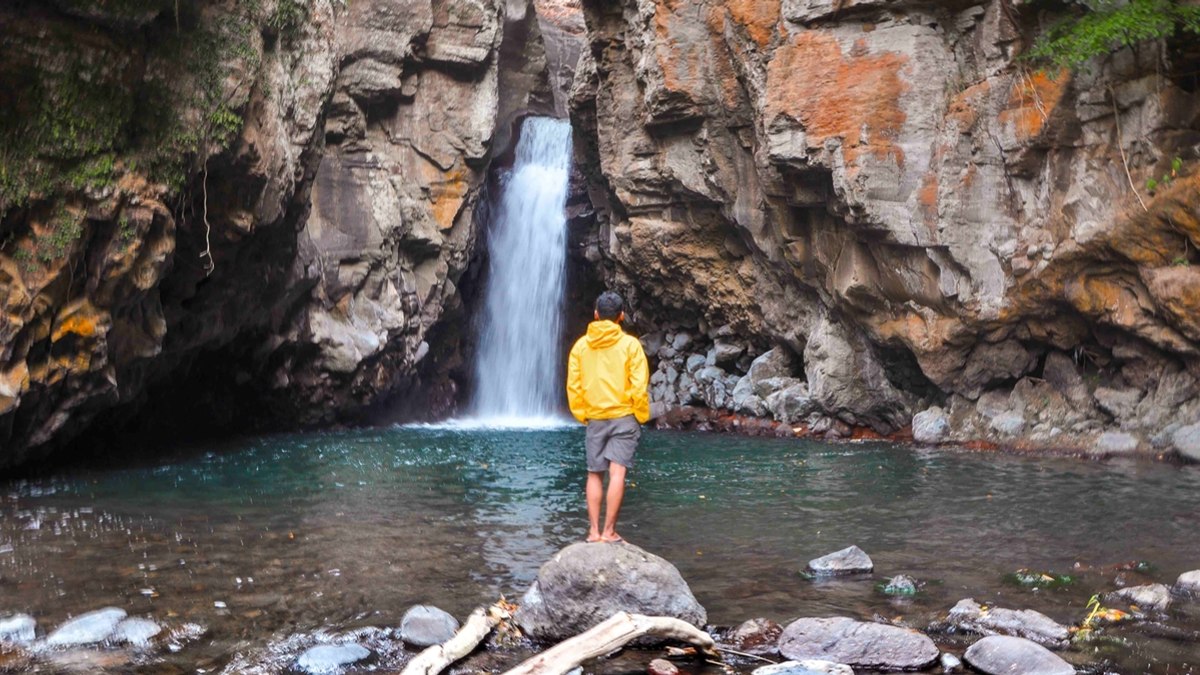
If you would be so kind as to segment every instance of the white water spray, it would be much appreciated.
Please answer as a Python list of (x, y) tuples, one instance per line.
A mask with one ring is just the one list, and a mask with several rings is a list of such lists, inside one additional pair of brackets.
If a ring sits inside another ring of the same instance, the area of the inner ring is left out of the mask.
[(503, 183), (488, 242), (489, 268), (481, 337), (476, 362), (476, 391), (473, 411), (481, 423), (502, 426), (542, 426), (556, 417), (562, 398), (559, 364), (562, 339), (562, 307), (565, 276), (566, 222), (565, 213), (571, 150), (571, 129), (568, 121), (530, 116), (523, 123), (512, 170)]

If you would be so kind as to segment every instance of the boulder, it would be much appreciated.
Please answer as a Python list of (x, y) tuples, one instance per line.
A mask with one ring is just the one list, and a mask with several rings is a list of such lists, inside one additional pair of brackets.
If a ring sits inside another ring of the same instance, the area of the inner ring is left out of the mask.
[(1143, 393), (1136, 389), (1117, 389), (1106, 387), (1098, 387), (1093, 394), (1097, 406), (1118, 421), (1124, 420), (1134, 416), (1137, 405), (1142, 397)]
[(873, 570), (873, 562), (865, 552), (854, 544), (846, 548), (809, 561), (807, 565), (807, 572), (817, 576), (834, 576), (869, 573)]
[(1200, 423), (1179, 427), (1172, 435), (1171, 440), (1177, 451), (1185, 458), (1196, 462), (1200, 462)]
[(1042, 646), (1023, 638), (1008, 636), (989, 636), (980, 640), (967, 649), (964, 655), (966, 662), (976, 669), (989, 675), (1073, 675), (1076, 671), (1070, 664)]
[(714, 364), (723, 365), (733, 363), (746, 351), (746, 345), (718, 339), (712, 348), (712, 359)]
[(1026, 425), (1026, 421), (1023, 415), (1014, 411), (1010, 411), (1001, 413), (992, 418), (989, 424), (990, 428), (1002, 437), (1013, 437), (1021, 434), (1024, 430)]
[(939, 650), (927, 636), (916, 631), (884, 624), (863, 622), (847, 618), (801, 618), (788, 625), (781, 635), (779, 646), (782, 655), (791, 660), (820, 659), (868, 669), (887, 670), (909, 670), (922, 669), (938, 659)]
[(563, 549), (541, 567), (533, 584), (525, 593), (514, 618), (526, 635), (535, 640), (546, 642), (558, 641), (581, 633), (620, 611), (674, 617), (698, 627), (704, 626), (707, 616), (676, 568), (667, 561), (636, 546), (624, 542), (616, 544), (597, 544), (577, 543)]
[(853, 669), (849, 666), (829, 661), (812, 659), (797, 661), (789, 661), (757, 668), (752, 671), (752, 675), (854, 675)]
[(1128, 454), (1136, 451), (1139, 444), (1138, 438), (1129, 433), (1117, 431), (1109, 431), (1101, 434), (1097, 439), (1092, 449), (1093, 453), (1104, 454)]
[(1043, 379), (1048, 383), (1074, 406), (1079, 409), (1085, 409), (1090, 405), (1091, 399), (1087, 386), (1073, 359), (1065, 353), (1057, 351), (1051, 351), (1046, 357), (1043, 368)]
[(767, 415), (769, 412), (763, 399), (756, 395), (749, 375), (745, 375), (738, 380), (732, 391), (730, 407), (737, 413), (761, 417)]
[(295, 665), (296, 669), (309, 675), (331, 675), (342, 672), (345, 667), (368, 658), (372, 654), (369, 650), (358, 644), (349, 643), (333, 645), (320, 645), (309, 648), (298, 657)]
[(797, 382), (792, 385), (771, 394), (765, 399), (765, 405), (775, 420), (787, 424), (792, 424), (804, 419), (807, 415), (815, 410), (816, 406), (808, 394), (807, 385), (802, 382)]
[(23, 613), (0, 618), (0, 644), (25, 645), (34, 641), (36, 637), (36, 621), (30, 616)]
[(746, 621), (734, 628), (725, 638), (730, 646), (740, 651), (759, 656), (768, 656), (778, 653), (778, 641), (782, 631), (782, 626), (775, 622), (765, 618), (755, 618)]
[(83, 614), (64, 623), (47, 636), (45, 644), (51, 647), (60, 647), (79, 646), (103, 642), (111, 637), (117, 626), (126, 616), (125, 610), (113, 607), (109, 607)]
[(1178, 578), (1173, 589), (1178, 593), (1188, 595), (1200, 596), (1200, 570), (1196, 570), (1182, 573)]
[(162, 627), (155, 621), (143, 618), (126, 618), (117, 625), (111, 637), (111, 641), (120, 644), (127, 644), (137, 647), (144, 647), (149, 645), (151, 640), (162, 631)]
[(450, 639), (460, 628), (459, 622), (450, 614), (434, 606), (417, 605), (408, 609), (402, 618), (399, 631), (401, 639), (406, 643), (410, 645), (423, 648), (442, 643)]
[(755, 358), (752, 362), (747, 375), (754, 386), (754, 394), (764, 398), (772, 392), (759, 392), (758, 383), (771, 379), (780, 378), (794, 378), (795, 372), (795, 357), (787, 347), (780, 346), (772, 349)]
[(912, 422), (912, 430), (914, 441), (921, 443), (939, 443), (943, 441), (948, 433), (950, 428), (949, 416), (940, 407), (934, 406), (914, 415)]
[(1106, 596), (1109, 600), (1123, 601), (1135, 606), (1139, 609), (1156, 612), (1165, 612), (1171, 604), (1171, 595), (1170, 588), (1162, 584), (1150, 584), (1144, 585), (1127, 587), (1110, 593)]
[(1060, 648), (1067, 646), (1070, 636), (1069, 628), (1056, 622), (1045, 615), (1032, 610), (1016, 610), (992, 607), (986, 608), (969, 598), (960, 601), (950, 610), (947, 620), (949, 624), (960, 630), (987, 636), (996, 635), (1005, 635), (1021, 637), (1049, 647)]
[(912, 596), (916, 594), (918, 589), (918, 584), (917, 580), (907, 575), (900, 574), (895, 576), (890, 579), (883, 585), (882, 590), (884, 594), (894, 596)]

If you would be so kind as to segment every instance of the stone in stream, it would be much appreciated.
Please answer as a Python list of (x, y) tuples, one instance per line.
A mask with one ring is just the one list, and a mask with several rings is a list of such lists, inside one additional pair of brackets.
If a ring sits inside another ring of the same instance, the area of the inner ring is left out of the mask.
[(917, 580), (910, 576), (901, 574), (895, 576), (890, 579), (882, 586), (881, 590), (884, 594), (892, 596), (912, 596), (916, 594), (918, 590), (918, 584)]
[(864, 622), (846, 618), (804, 618), (794, 621), (785, 628), (780, 638), (779, 648), (782, 655), (791, 660), (820, 659), (867, 669), (888, 670), (906, 670), (921, 669), (936, 661), (940, 652), (929, 637), (917, 631), (884, 624)]
[(1200, 462), (1200, 423), (1196, 423), (1176, 429), (1171, 437), (1172, 443), (1181, 456), (1192, 461)]
[(332, 645), (320, 645), (309, 648), (298, 657), (295, 665), (296, 669), (309, 675), (331, 675), (342, 672), (345, 667), (368, 658), (372, 654), (369, 650), (357, 644), (351, 643)]
[(126, 618), (117, 625), (110, 639), (115, 643), (132, 645), (136, 647), (144, 647), (149, 645), (151, 640), (162, 631), (162, 627), (153, 620), (142, 618)]
[(459, 622), (450, 614), (434, 606), (416, 605), (407, 610), (402, 619), (399, 631), (401, 639), (408, 644), (422, 648), (440, 644), (450, 639), (460, 628)]
[(834, 576), (869, 573), (873, 570), (873, 562), (865, 552), (854, 544), (846, 548), (812, 560), (808, 562), (807, 571), (816, 576)]
[(651, 660), (647, 667), (647, 673), (650, 675), (679, 675), (679, 668), (666, 659), (659, 658)]
[(765, 618), (754, 618), (746, 621), (736, 627), (726, 636), (729, 646), (739, 651), (758, 656), (770, 656), (778, 653), (778, 640), (783, 628), (778, 623)]
[(1138, 438), (1126, 432), (1114, 431), (1109, 431), (1101, 434), (1097, 439), (1092, 449), (1093, 454), (1109, 455), (1116, 454), (1128, 454), (1136, 451), (1139, 443)]
[(809, 659), (798, 661), (789, 661), (757, 668), (752, 671), (752, 675), (855, 675), (853, 670), (850, 666), (823, 660)]
[(980, 640), (967, 649), (964, 655), (965, 661), (976, 669), (988, 675), (1074, 675), (1075, 670), (1070, 664), (1042, 646), (1023, 638), (1008, 636), (989, 636)]
[(935, 406), (918, 413), (912, 418), (912, 428), (913, 438), (915, 442), (932, 444), (942, 442), (948, 433), (950, 425), (948, 416), (940, 407)]
[(707, 615), (676, 568), (666, 560), (628, 543), (604, 544), (577, 543), (563, 549), (541, 566), (536, 579), (524, 595), (514, 618), (526, 635), (535, 640), (546, 642), (559, 641), (583, 632), (620, 611), (678, 618), (697, 627), (704, 626)]
[(127, 615), (124, 609), (108, 607), (80, 615), (64, 623), (46, 637), (45, 645), (51, 647), (59, 647), (78, 646), (99, 643), (109, 639), (118, 625)]
[(0, 618), (0, 644), (26, 645), (36, 640), (36, 621), (30, 616), (23, 613)]
[(1182, 573), (1178, 578), (1175, 584), (1175, 592), (1187, 595), (1200, 596), (1200, 570), (1196, 570)]
[(947, 652), (948, 653), (942, 653), (939, 659), (943, 672), (948, 673), (960, 671), (962, 667), (962, 661), (956, 656)]
[(1171, 604), (1171, 595), (1170, 588), (1162, 584), (1147, 584), (1149, 585), (1134, 586), (1123, 588), (1108, 594), (1105, 599), (1126, 602), (1142, 610), (1147, 610), (1155, 612), (1165, 612)]
[(959, 630), (986, 635), (1007, 635), (1025, 638), (1049, 647), (1060, 648), (1067, 646), (1070, 636), (1069, 628), (1056, 622), (1045, 615), (1033, 610), (1016, 610), (993, 607), (984, 607), (969, 598), (960, 601), (951, 609), (947, 618), (948, 623)]

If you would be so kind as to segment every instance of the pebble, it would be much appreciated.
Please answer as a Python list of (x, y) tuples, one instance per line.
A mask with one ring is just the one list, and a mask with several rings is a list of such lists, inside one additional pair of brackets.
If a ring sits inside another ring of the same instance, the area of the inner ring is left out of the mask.
[(661, 659), (654, 659), (648, 664), (647, 671), (650, 675), (678, 675), (680, 671), (674, 664), (667, 660)]
[(365, 659), (371, 655), (370, 651), (358, 644), (349, 643), (334, 645), (321, 645), (309, 648), (299, 656), (296, 662), (296, 668), (309, 675), (330, 675), (341, 672), (344, 667)]

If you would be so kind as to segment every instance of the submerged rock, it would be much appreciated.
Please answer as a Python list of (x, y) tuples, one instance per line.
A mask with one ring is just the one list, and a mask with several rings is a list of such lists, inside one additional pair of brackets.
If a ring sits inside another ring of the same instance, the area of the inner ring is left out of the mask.
[(970, 598), (959, 601), (950, 611), (947, 619), (950, 624), (959, 630), (986, 635), (1007, 635), (1025, 638), (1040, 644), (1057, 648), (1065, 647), (1068, 643), (1070, 635), (1069, 628), (1056, 622), (1045, 615), (1033, 610), (1016, 610), (1001, 608), (985, 608)]
[(850, 666), (823, 660), (809, 659), (798, 661), (789, 661), (757, 668), (753, 671), (751, 675), (855, 675), (853, 670)]
[(857, 621), (849, 618), (801, 618), (788, 625), (782, 633), (779, 644), (780, 653), (791, 660), (818, 659), (847, 664), (853, 667), (886, 670), (907, 670), (924, 668), (938, 659), (939, 650), (927, 636), (919, 632), (889, 625)]
[(1149, 585), (1133, 586), (1121, 589), (1108, 594), (1107, 599), (1112, 600), (1120, 600), (1131, 604), (1140, 609), (1158, 612), (1165, 612), (1171, 604), (1171, 595), (1170, 588), (1162, 584), (1147, 584)]
[(417, 647), (427, 647), (447, 641), (459, 630), (460, 625), (456, 618), (437, 607), (424, 605), (417, 605), (410, 608), (403, 616), (400, 627), (400, 637), (404, 642)]
[(873, 562), (865, 552), (854, 544), (846, 548), (809, 561), (807, 567), (808, 572), (817, 576), (834, 576), (866, 573), (870, 573), (873, 569)]
[(142, 618), (126, 618), (117, 625), (110, 639), (114, 642), (128, 644), (138, 647), (144, 647), (150, 645), (150, 640), (162, 631), (162, 627), (153, 620)]
[(666, 659), (658, 658), (651, 661), (646, 668), (649, 675), (678, 675), (680, 671), (675, 665)]
[(1196, 570), (1182, 573), (1178, 578), (1174, 586), (1175, 591), (1182, 594), (1195, 595), (1200, 596), (1200, 570)]
[(732, 630), (726, 637), (729, 645), (738, 650), (759, 656), (766, 656), (778, 653), (778, 641), (782, 631), (782, 626), (771, 620), (764, 618), (754, 618), (744, 622)]
[(18, 614), (0, 618), (0, 644), (26, 645), (36, 640), (36, 620), (25, 614)]
[(579, 634), (622, 610), (642, 614), (675, 617), (698, 627), (705, 623), (707, 615), (676, 568), (666, 560), (629, 543), (609, 544), (578, 543), (565, 548), (540, 567), (536, 580), (525, 594), (514, 618), (526, 635), (538, 641), (557, 641)]
[(1075, 669), (1067, 662), (1040, 645), (1022, 638), (1009, 636), (990, 636), (980, 640), (967, 649), (963, 657), (971, 666), (989, 675), (1074, 675)]
[(109, 607), (83, 614), (64, 623), (50, 634), (45, 641), (46, 646), (57, 647), (78, 646), (103, 642), (112, 636), (117, 626), (127, 615), (124, 609)]
[(345, 667), (368, 658), (372, 654), (369, 650), (357, 644), (350, 643), (334, 645), (321, 645), (309, 648), (299, 656), (296, 662), (296, 669), (309, 675), (332, 675), (341, 672)]
[(881, 591), (885, 594), (893, 596), (911, 596), (916, 594), (918, 589), (918, 584), (917, 580), (910, 576), (901, 574), (895, 576), (890, 579), (881, 587)]

